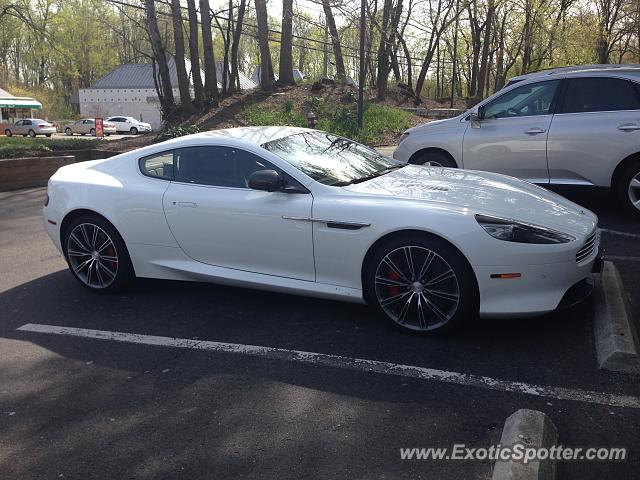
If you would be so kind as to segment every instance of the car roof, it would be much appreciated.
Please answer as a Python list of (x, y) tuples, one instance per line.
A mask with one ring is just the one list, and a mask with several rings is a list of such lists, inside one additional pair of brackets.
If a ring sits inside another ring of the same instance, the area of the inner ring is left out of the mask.
[(259, 146), (270, 141), (296, 134), (310, 131), (310, 129), (298, 127), (274, 126), (257, 126), (253, 127), (240, 127), (216, 130), (190, 135), (189, 137), (195, 139), (201, 138), (204, 139), (232, 139)]
[(513, 77), (509, 80), (509, 84), (511, 84), (525, 80), (536, 79), (560, 74), (565, 75), (578, 76), (592, 74), (591, 73), (621, 75), (640, 76), (640, 64), (593, 64), (591, 65), (586, 65), (570, 66), (554, 68), (533, 72)]

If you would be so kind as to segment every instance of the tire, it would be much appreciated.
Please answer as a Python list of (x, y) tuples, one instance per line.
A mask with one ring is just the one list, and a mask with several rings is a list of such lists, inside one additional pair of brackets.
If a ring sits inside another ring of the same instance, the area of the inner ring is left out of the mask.
[[(479, 309), (479, 296), (475, 274), (466, 260), (459, 251), (443, 240), (427, 234), (410, 234), (393, 238), (379, 246), (370, 257), (364, 272), (365, 297), (370, 305), (404, 331), (423, 334), (442, 333), (459, 327), (466, 319), (477, 316)], [(414, 269), (407, 267), (410, 260)]]
[(447, 155), (443, 153), (435, 151), (429, 151), (421, 154), (414, 159), (410, 163), (418, 165), (427, 165), (439, 167), (457, 168), (456, 163)]
[(31, 138), (35, 138), (36, 136), (36, 134), (34, 130), (29, 130), (28, 132), (28, 136)]
[(65, 135), (70, 136), (74, 135), (73, 134), (72, 130), (70, 128), (66, 128), (65, 131)]
[(135, 127), (131, 127), (130, 131), (131, 135), (137, 135), (138, 133), (138, 129)]
[(10, 137), (12, 136), (12, 134), (11, 130), (7, 129), (6, 129), (4, 133), (5, 133), (5, 136)]
[(96, 132), (94, 128), (92, 128), (89, 133), (91, 136), (95, 136), (96, 134)]
[(45, 134), (46, 137), (49, 138), (53, 135), (51, 134)]
[(623, 168), (617, 176), (613, 187), (618, 200), (630, 214), (640, 218), (640, 160), (636, 160)]
[(118, 232), (112, 225), (100, 216), (87, 214), (74, 219), (64, 230), (62, 240), (63, 252), (71, 272), (74, 276), (84, 287), (97, 292), (113, 292), (123, 289), (135, 276), (129, 255), (125, 244)]

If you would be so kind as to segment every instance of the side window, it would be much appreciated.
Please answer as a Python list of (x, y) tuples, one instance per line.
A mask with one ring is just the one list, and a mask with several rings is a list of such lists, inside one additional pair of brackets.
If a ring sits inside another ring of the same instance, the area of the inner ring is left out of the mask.
[(17, 126), (22, 126), (23, 122), (22, 120), (19, 121), (14, 124)]
[(205, 147), (186, 147), (176, 151), (176, 181), (195, 184), (239, 188), (248, 188), (248, 177), (257, 170), (272, 169), (279, 170), (270, 163), (258, 156), (246, 151), (230, 147), (216, 146), (209, 146)]
[(147, 176), (169, 180), (174, 180), (174, 151), (170, 151), (144, 157), (139, 160), (140, 171)]
[(561, 113), (571, 113), (626, 110), (640, 110), (640, 100), (637, 89), (631, 81), (615, 78), (594, 77), (590, 78), (575, 78), (569, 80), (562, 107)]
[(24, 120), (23, 123), (23, 125), (32, 125), (32, 124), (31, 120)]
[(550, 114), (554, 97), (561, 80), (554, 80), (519, 86), (511, 90), (490, 102), (484, 106), (484, 118), (502, 118), (528, 116), (543, 115)]

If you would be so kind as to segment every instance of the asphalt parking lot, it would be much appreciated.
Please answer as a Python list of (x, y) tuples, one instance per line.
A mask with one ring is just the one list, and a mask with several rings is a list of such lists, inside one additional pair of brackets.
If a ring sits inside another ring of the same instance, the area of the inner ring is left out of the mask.
[[(492, 467), (491, 461), (438, 461), (400, 460), (400, 447), (445, 447), (460, 443), (481, 448), (498, 443), (505, 418), (521, 407), (542, 410), (556, 423), (564, 446), (623, 446), (631, 449), (625, 462), (560, 462), (559, 479), (640, 478), (640, 409), (623, 401), (640, 397), (639, 377), (601, 371), (597, 368), (590, 303), (535, 319), (477, 320), (451, 336), (427, 338), (401, 333), (363, 306), (204, 284), (141, 280), (126, 294), (98, 295), (84, 290), (72, 277), (41, 226), (40, 207), (45, 189), (0, 193), (0, 479), (79, 478), (363, 478), (489, 478)], [(640, 222), (624, 215), (605, 191), (565, 189), (559, 192), (599, 214), (606, 256), (618, 265), (637, 320), (640, 316)], [(16, 330), (27, 323), (132, 334), (140, 342), (120, 341), (106, 334), (104, 339)], [(431, 379), (354, 369), (348, 360), (356, 358), (431, 369)], [(254, 355), (247, 348), (215, 349), (197, 348), (210, 341), (336, 355), (326, 362), (316, 355)], [(166, 338), (184, 339), (182, 346), (168, 345)]]

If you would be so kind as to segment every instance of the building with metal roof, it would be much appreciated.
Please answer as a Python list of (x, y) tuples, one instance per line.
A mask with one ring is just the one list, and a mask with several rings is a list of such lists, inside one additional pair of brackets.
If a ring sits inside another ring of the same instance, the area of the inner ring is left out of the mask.
[[(124, 64), (116, 68), (108, 74), (98, 80), (90, 87), (78, 91), (80, 114), (87, 117), (130, 116), (151, 124), (155, 130), (162, 125), (162, 116), (154, 78), (153, 64)], [(174, 99), (179, 100), (178, 80), (175, 59), (170, 56), (168, 64)], [(255, 88), (256, 84), (247, 77), (241, 73), (239, 77), (241, 89), (245, 90)], [(220, 90), (223, 77), (223, 61), (217, 61), (216, 65), (218, 84)], [(193, 87), (190, 62), (185, 60), (188, 75), (193, 98)], [(201, 71), (201, 79), (205, 73)]]

